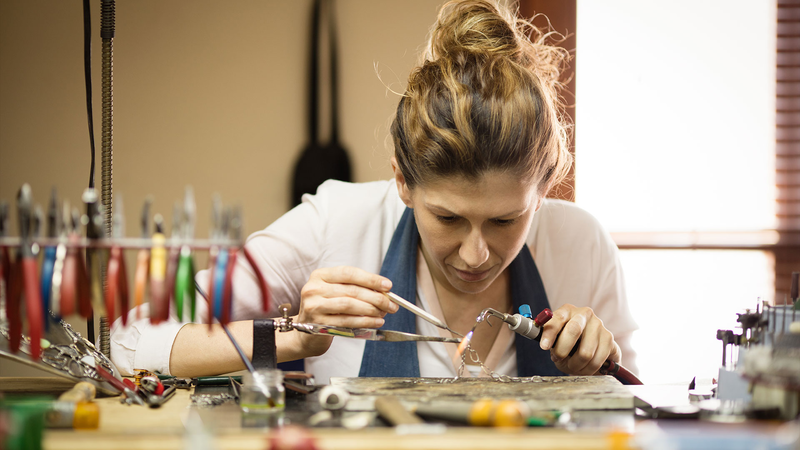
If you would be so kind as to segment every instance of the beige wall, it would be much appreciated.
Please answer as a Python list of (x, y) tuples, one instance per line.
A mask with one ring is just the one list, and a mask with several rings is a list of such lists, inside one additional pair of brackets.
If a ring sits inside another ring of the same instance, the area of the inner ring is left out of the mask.
[[(137, 217), (144, 197), (154, 195), (154, 209), (170, 220), (172, 203), (182, 197), (185, 184), (194, 186), (198, 207), (197, 236), (206, 238), (212, 193), (221, 193), (223, 201), (243, 206), (247, 234), (262, 228), (288, 210), (290, 181), (295, 159), (306, 142), (306, 75), (310, 0), (192, 0), (138, 0), (117, 2), (114, 48), (114, 192), (124, 196), (128, 235), (138, 235)], [(89, 150), (83, 70), (82, 9), (80, 0), (0, 0), (0, 199), (12, 201), (21, 183), (31, 183), (36, 201), (46, 205), (52, 185), (58, 187), (60, 196), (76, 203), (88, 182)], [(356, 182), (389, 178), (387, 137), (388, 120), (398, 100), (389, 88), (401, 92), (441, 0), (336, 0), (340, 39), (341, 139), (352, 157)], [(99, 0), (92, 0), (94, 111), (97, 154), (96, 184), (100, 185), (101, 94), (100, 75)], [(0, 376), (18, 373), (8, 361), (0, 359)]]

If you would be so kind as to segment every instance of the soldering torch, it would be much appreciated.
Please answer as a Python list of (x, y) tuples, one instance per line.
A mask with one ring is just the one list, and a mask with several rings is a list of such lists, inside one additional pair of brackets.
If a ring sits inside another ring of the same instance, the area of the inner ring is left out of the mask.
[[(491, 308), (484, 309), (477, 318), (475, 327), (464, 337), (458, 347), (457, 354), (462, 354), (468, 345), (478, 324), (486, 320), (490, 317), (495, 317), (506, 323), (511, 330), (526, 338), (538, 341), (541, 337), (542, 328), (553, 316), (552, 311), (547, 307), (533, 319), (529, 305), (524, 304), (519, 307), (519, 313), (515, 314), (504, 313)], [(639, 385), (643, 384), (635, 375), (617, 362), (610, 360), (606, 360), (599, 370), (600, 374), (613, 376), (624, 384)], [(569, 355), (572, 356), (577, 350), (580, 343), (579, 338)]]

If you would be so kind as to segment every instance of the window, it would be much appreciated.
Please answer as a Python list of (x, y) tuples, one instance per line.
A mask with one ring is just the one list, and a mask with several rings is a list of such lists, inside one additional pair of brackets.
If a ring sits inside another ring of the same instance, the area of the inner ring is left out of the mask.
[(635, 339), (642, 379), (646, 382), (688, 382), (694, 376), (714, 378), (721, 358), (721, 345), (715, 338), (717, 328), (733, 328), (737, 312), (756, 306), (758, 299), (772, 301), (775, 292), (772, 254), (763, 248), (776, 243), (775, 132), (776, 27), (775, 3), (738, 0), (647, 2), (632, 0), (577, 0), (576, 121), (576, 203), (594, 214), (611, 232), (621, 249), (632, 310), (641, 328)]

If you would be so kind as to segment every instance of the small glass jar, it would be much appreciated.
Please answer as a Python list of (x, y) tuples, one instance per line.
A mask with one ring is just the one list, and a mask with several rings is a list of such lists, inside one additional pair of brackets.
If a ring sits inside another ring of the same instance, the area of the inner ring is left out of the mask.
[(283, 372), (278, 369), (260, 369), (253, 372), (246, 372), (243, 376), (242, 392), (240, 394), (240, 406), (243, 412), (250, 414), (269, 413), (283, 411), (285, 406), (285, 391), (283, 383)]

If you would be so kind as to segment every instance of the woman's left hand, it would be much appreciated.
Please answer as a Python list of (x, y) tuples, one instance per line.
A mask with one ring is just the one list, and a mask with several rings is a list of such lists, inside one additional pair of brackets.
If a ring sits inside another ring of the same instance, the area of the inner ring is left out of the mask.
[[(570, 375), (592, 375), (596, 374), (604, 362), (609, 359), (618, 363), (621, 359), (621, 350), (615, 341), (612, 333), (604, 327), (602, 320), (597, 317), (591, 308), (585, 307), (580, 308), (573, 305), (567, 304), (553, 312), (553, 317), (545, 324), (539, 346), (544, 350), (550, 350), (552, 360), (558, 369)], [(570, 353), (577, 343), (579, 349), (570, 357)]]

